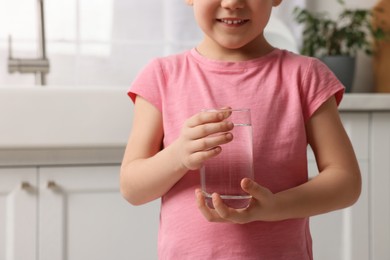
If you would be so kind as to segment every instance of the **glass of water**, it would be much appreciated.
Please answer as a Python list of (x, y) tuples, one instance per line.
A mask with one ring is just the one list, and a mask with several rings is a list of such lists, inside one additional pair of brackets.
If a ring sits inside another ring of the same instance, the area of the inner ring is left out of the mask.
[(244, 208), (248, 206), (251, 196), (243, 191), (240, 184), (243, 178), (254, 179), (253, 166), (253, 153), (252, 130), (250, 111), (249, 109), (212, 109), (204, 111), (213, 113), (222, 111), (231, 115), (226, 120), (233, 122), (234, 128), (230, 131), (233, 136), (233, 140), (226, 144), (221, 145), (222, 150), (220, 154), (206, 161), (200, 170), (201, 178), (201, 187), (206, 200), (207, 207), (214, 208), (212, 201), (211, 196), (215, 192), (219, 194), (226, 205), (232, 208)]

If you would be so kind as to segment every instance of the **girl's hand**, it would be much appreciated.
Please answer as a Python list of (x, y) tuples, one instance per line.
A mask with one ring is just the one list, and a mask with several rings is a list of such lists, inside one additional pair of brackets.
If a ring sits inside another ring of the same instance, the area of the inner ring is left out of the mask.
[(274, 194), (269, 190), (261, 186), (252, 180), (246, 178), (241, 181), (241, 188), (252, 196), (251, 202), (247, 208), (241, 209), (234, 209), (226, 206), (218, 194), (213, 194), (212, 199), (215, 209), (211, 209), (206, 205), (204, 197), (200, 189), (196, 189), (196, 197), (199, 209), (206, 219), (211, 222), (228, 222), (240, 224), (243, 224), (255, 221), (272, 221), (279, 220), (276, 198)]
[(198, 169), (202, 166), (204, 161), (219, 154), (221, 151), (220, 145), (230, 142), (233, 138), (232, 133), (228, 133), (234, 128), (233, 122), (223, 121), (230, 116), (230, 112), (218, 112), (202, 111), (188, 119), (184, 124), (179, 137), (175, 142), (175, 149), (177, 158), (179, 158), (182, 166), (189, 170), (194, 170)]

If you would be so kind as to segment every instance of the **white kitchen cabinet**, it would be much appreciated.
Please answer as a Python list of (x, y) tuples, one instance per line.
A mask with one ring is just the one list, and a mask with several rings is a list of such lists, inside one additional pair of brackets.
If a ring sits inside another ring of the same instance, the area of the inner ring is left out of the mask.
[(36, 168), (0, 168), (0, 260), (35, 260), (37, 255), (37, 240), (36, 236), (37, 232), (37, 204), (38, 206), (37, 196), (38, 192), (36, 188), (37, 180)]
[[(82, 260), (89, 259), (100, 260), (113, 259), (117, 260), (126, 259), (157, 259), (157, 233), (159, 210), (158, 201), (139, 207), (133, 207), (122, 198), (119, 192), (119, 165), (109, 166), (99, 165), (95, 166), (87, 166), (41, 167), (21, 169), (4, 168), (0, 172), (0, 185), (1, 197), (0, 204), (0, 232), (5, 236), (0, 236), (0, 252), (6, 252), (0, 256), (0, 260)], [(7, 221), (1, 221), (3, 215)]]
[(371, 232), (371, 259), (390, 259), (390, 112), (375, 112), (372, 116), (371, 150), (370, 171), (371, 209), (371, 220), (370, 224)]
[(119, 192), (119, 166), (91, 166), (81, 167), (41, 167), (39, 185), (41, 193), (39, 209), (40, 213), (39, 222), (39, 244), (40, 260), (65, 259), (76, 260), (95, 259), (93, 260), (122, 259), (156, 259), (158, 214), (157, 202), (140, 207), (133, 207), (122, 198)]
[[(370, 259), (370, 252), (369, 213), (369, 184), (368, 180), (369, 170), (369, 144), (370, 114), (361, 112), (363, 113), (341, 113), (344, 126), (353, 144), (360, 167), (363, 181), (362, 192), (358, 202), (351, 207), (322, 215), (311, 217), (311, 228), (313, 240), (314, 260), (365, 260)], [(309, 171), (311, 176), (315, 176), (318, 172), (312, 153), (309, 157)]]

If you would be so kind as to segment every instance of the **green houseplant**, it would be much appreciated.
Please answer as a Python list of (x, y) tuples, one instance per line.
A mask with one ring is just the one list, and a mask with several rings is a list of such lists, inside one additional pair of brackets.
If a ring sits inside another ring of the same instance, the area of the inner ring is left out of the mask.
[(373, 52), (373, 40), (385, 39), (385, 33), (383, 29), (378, 26), (374, 27), (371, 22), (374, 13), (381, 10), (351, 9), (347, 9), (343, 0), (337, 0), (338, 3), (343, 6), (343, 9), (336, 19), (331, 19), (329, 13), (325, 12), (311, 12), (306, 9), (298, 8), (294, 8), (294, 18), (298, 23), (303, 25), (303, 41), (301, 49), (302, 54), (319, 58), (324, 61), (346, 87), (346, 91), (349, 92), (352, 86), (354, 74), (356, 55), (359, 51), (363, 51), (370, 56)]

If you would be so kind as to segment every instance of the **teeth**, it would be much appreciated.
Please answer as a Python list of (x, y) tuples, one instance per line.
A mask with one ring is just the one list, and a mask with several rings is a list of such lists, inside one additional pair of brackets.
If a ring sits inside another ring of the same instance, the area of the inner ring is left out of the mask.
[(233, 20), (221, 19), (222, 22), (230, 25), (233, 24), (240, 24), (244, 22), (244, 20)]

